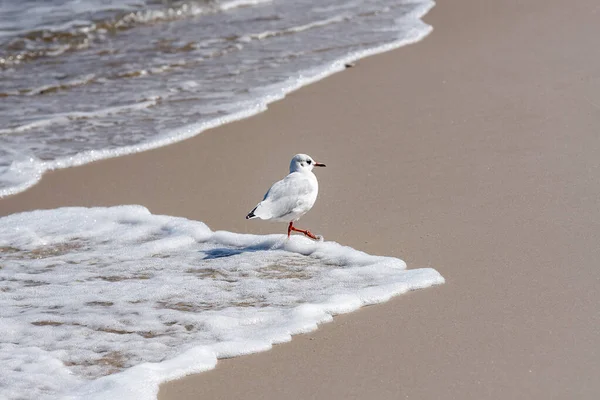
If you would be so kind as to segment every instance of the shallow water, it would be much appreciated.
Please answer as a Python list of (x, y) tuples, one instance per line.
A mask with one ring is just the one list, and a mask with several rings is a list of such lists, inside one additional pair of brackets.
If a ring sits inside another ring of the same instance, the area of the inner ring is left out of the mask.
[(419, 40), (432, 29), (419, 19), (434, 5), (428, 0), (393, 1), (383, 0), (330, 1), (326, 5), (316, 0), (271, 0), (186, 1), (128, 0), (100, 1), (54, 0), (46, 2), (6, 0), (0, 4), (0, 196), (21, 191), (34, 184), (46, 170), (67, 167), (165, 145), (195, 135), (208, 128), (263, 111), (268, 103), (282, 97), (290, 91), (345, 68), (343, 63)]

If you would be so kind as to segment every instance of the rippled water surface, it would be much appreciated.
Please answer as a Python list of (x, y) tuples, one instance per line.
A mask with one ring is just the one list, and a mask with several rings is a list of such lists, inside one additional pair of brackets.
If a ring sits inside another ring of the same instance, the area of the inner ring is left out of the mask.
[(46, 170), (70, 166), (165, 145), (197, 134), (205, 129), (264, 110), (266, 104), (305, 84), (341, 69), (344, 62), (420, 40), (431, 28), (418, 19), (434, 4), (426, 0), (365, 0), (324, 2), (316, 0), (231, 0), (227, 1), (89, 0), (16, 1), (5, 0), (0, 2), (0, 196), (18, 192), (34, 184)]

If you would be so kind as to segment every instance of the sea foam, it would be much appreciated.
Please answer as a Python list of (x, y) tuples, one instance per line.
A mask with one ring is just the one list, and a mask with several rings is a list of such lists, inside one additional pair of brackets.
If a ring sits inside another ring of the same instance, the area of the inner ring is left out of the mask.
[(382, 302), (407, 291), (444, 283), (442, 276), (432, 268), (406, 270), (405, 262), (397, 258), (373, 256), (333, 242), (315, 242), (297, 235), (288, 240), (284, 235), (259, 236), (211, 230), (201, 222), (168, 216), (154, 215), (140, 205), (107, 208), (65, 208), (16, 214), (0, 219), (0, 362), (4, 369), (0, 377), (0, 398), (13, 399), (155, 399), (161, 382), (214, 368), (218, 359), (267, 350), (274, 344), (290, 341), (293, 334), (310, 332), (337, 314), (350, 312), (364, 305)]

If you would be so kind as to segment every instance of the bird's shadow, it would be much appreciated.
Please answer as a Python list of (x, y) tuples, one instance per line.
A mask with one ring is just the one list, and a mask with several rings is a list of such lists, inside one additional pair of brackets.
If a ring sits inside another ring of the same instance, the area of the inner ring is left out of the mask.
[(216, 248), (204, 251), (203, 252), (205, 255), (204, 260), (209, 260), (213, 259), (229, 257), (245, 253), (263, 251), (272, 250), (272, 247), (263, 245), (253, 245), (255, 246), (250, 246), (238, 248), (228, 248), (226, 247)]

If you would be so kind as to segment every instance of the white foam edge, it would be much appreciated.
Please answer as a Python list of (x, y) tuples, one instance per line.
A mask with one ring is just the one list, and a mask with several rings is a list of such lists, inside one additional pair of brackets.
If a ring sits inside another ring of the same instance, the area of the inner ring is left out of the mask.
[(345, 69), (348, 64), (370, 56), (386, 52), (421, 41), (432, 32), (433, 27), (424, 23), (421, 18), (429, 12), (435, 5), (434, 0), (422, 4), (402, 19), (413, 19), (416, 25), (406, 37), (391, 43), (352, 53), (331, 63), (324, 67), (310, 69), (299, 73), (298, 77), (292, 78), (281, 84), (274, 85), (273, 92), (256, 100), (255, 104), (237, 112), (200, 123), (187, 125), (173, 130), (154, 140), (136, 145), (122, 147), (117, 149), (91, 150), (72, 156), (49, 161), (34, 160), (35, 165), (26, 168), (33, 172), (22, 183), (0, 190), (0, 198), (25, 191), (37, 183), (45, 172), (58, 169), (80, 166), (91, 162), (133, 154), (162, 147), (194, 137), (209, 129), (251, 117), (267, 110), (270, 103), (283, 99), (286, 95), (303, 87), (319, 81)]
[(271, 3), (273, 0), (230, 0), (219, 4), (218, 6), (220, 10), (225, 11), (241, 7), (245, 7), (267, 3)]
[[(333, 295), (321, 303), (306, 303), (295, 307), (290, 323), (285, 330), (272, 332), (261, 340), (224, 341), (208, 345), (192, 347), (176, 356), (158, 363), (142, 363), (118, 373), (82, 383), (63, 399), (103, 400), (108, 399), (131, 400), (152, 400), (157, 397), (160, 384), (192, 374), (206, 371), (215, 368), (218, 359), (227, 358), (270, 350), (274, 344), (289, 342), (295, 334), (306, 333), (316, 330), (320, 324), (332, 321), (335, 315), (352, 312), (364, 306), (385, 302), (392, 297), (406, 292), (444, 283), (444, 278), (433, 268), (407, 270), (412, 279), (371, 287), (365, 287), (352, 293)], [(348, 272), (359, 271), (365, 266), (377, 269), (397, 269), (401, 271), (406, 269), (405, 261), (392, 257), (376, 256), (333, 242), (316, 242), (300, 236), (293, 236), (290, 241), (285, 235), (276, 234), (268, 235), (241, 234), (224, 231), (212, 231), (204, 224), (197, 221), (190, 230), (184, 224), (182, 229), (197, 240), (228, 246), (283, 250), (313, 257), (334, 264), (345, 265)], [(79, 214), (89, 213), (95, 223), (96, 216), (112, 212), (115, 218), (132, 218), (136, 220), (156, 219), (161, 220), (173, 219), (174, 217), (154, 215), (145, 207), (131, 205), (106, 208), (83, 208), (79, 207), (59, 209), (65, 212), (75, 213), (75, 218)], [(0, 219), (3, 225), (17, 227), (24, 226), (25, 221), (45, 221), (57, 210), (37, 210), (37, 211), (15, 214)], [(177, 225), (188, 220), (176, 218), (172, 221)], [(39, 243), (28, 242), (27, 246), (34, 247)]]
[[(355, 295), (344, 298), (336, 298), (335, 304), (309, 304), (301, 307), (296, 311), (308, 315), (312, 315), (315, 321), (298, 326), (296, 330), (287, 335), (278, 337), (271, 342), (223, 342), (211, 347), (203, 346), (194, 347), (171, 359), (158, 363), (143, 363), (116, 374), (103, 377), (90, 382), (80, 387), (71, 395), (63, 398), (68, 399), (104, 400), (109, 399), (132, 400), (153, 400), (157, 398), (159, 388), (162, 383), (179, 379), (189, 375), (204, 372), (215, 368), (219, 359), (228, 358), (270, 350), (273, 344), (278, 344), (291, 341), (292, 335), (311, 332), (316, 330), (320, 324), (332, 321), (334, 315), (352, 312), (363, 306), (381, 303), (386, 301), (395, 296), (421, 287), (405, 287), (391, 288), (385, 295), (378, 293), (381, 287), (376, 291), (363, 290)], [(430, 280), (421, 282), (423, 287), (444, 284), (444, 278), (433, 269), (423, 269), (423, 272), (431, 275)]]
[[(297, 315), (297, 322), (291, 330), (272, 336), (265, 340), (227, 341), (208, 346), (196, 346), (170, 359), (157, 363), (146, 362), (127, 369), (119, 373), (102, 377), (82, 384), (63, 399), (73, 400), (77, 399), (96, 400), (116, 399), (123, 400), (154, 400), (158, 397), (159, 388), (162, 383), (179, 379), (189, 375), (204, 372), (215, 368), (219, 359), (229, 358), (271, 350), (273, 345), (291, 341), (293, 335), (307, 333), (317, 330), (320, 324), (331, 322), (335, 315), (350, 313), (364, 306), (383, 303), (398, 295), (411, 291), (445, 283), (445, 279), (434, 268), (421, 268), (409, 270), (420, 278), (409, 285), (405, 282), (375, 287), (367, 287), (352, 294), (331, 296), (325, 303), (300, 305), (294, 311)], [(264, 235), (241, 234), (224, 231), (214, 231), (205, 240), (225, 245), (232, 245), (245, 247), (256, 246), (263, 248), (271, 247), (314, 257), (347, 265), (353, 265), (349, 269), (358, 268), (367, 265), (404, 270), (407, 266), (402, 260), (392, 257), (370, 255), (361, 251), (333, 242), (315, 242), (303, 237), (296, 236), (286, 241), (286, 236), (278, 234)], [(134, 213), (151, 216), (150, 211), (141, 206), (120, 206), (112, 209), (124, 213)], [(19, 218), (34, 215), (28, 212), (4, 217), (18, 222)], [(33, 212), (38, 216), (43, 216), (45, 211), (41, 210)], [(211, 232), (205, 225), (206, 233)], [(70, 208), (75, 210), (84, 208)]]

